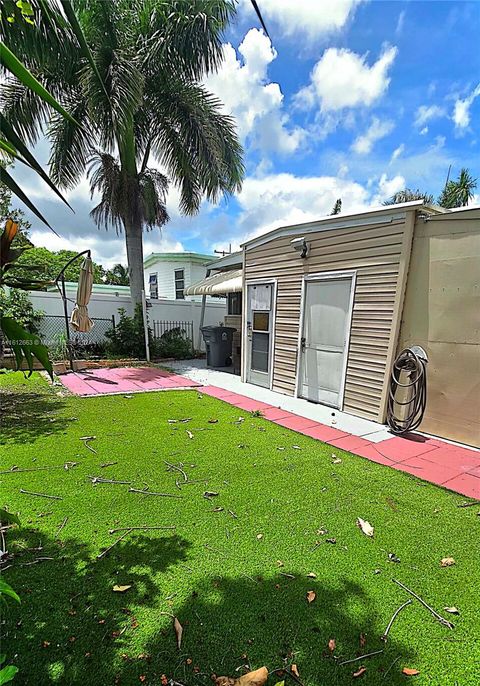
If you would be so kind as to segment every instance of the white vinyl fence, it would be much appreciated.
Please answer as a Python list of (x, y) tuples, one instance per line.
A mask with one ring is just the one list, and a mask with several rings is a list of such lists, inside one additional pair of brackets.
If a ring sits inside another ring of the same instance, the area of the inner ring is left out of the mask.
[[(153, 329), (153, 322), (193, 322), (194, 349), (201, 350), (205, 348), (199, 332), (201, 309), (201, 303), (181, 300), (147, 300), (151, 305), (148, 309), (148, 316), (150, 324)], [(89, 342), (104, 340), (104, 331), (111, 327), (112, 315), (117, 323), (119, 319), (119, 309), (123, 308), (130, 317), (133, 313), (131, 298), (124, 295), (102, 294), (93, 293), (88, 308), (89, 314), (96, 324), (88, 336)], [(48, 335), (52, 328), (52, 322), (62, 333), (65, 329), (63, 322), (63, 301), (58, 292), (48, 292), (30, 291), (29, 296), (34, 308), (43, 312), (46, 316), (40, 324), (40, 333)], [(222, 323), (227, 310), (225, 300), (219, 298), (218, 302), (206, 303), (204, 325), (213, 325)], [(67, 291), (69, 317), (75, 303), (75, 291)]]

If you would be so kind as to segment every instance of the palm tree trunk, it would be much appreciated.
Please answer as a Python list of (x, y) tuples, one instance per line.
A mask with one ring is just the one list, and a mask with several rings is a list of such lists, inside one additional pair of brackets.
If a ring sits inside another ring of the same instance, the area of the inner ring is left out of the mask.
[(125, 229), (126, 247), (130, 285), (131, 298), (134, 307), (142, 302), (142, 291), (144, 287), (143, 252), (142, 227), (140, 223), (135, 224), (130, 221), (125, 221)]
[[(133, 211), (130, 216), (124, 218), (124, 224), (126, 240), (126, 247), (131, 296), (133, 307), (142, 302), (142, 291), (144, 287), (143, 252), (143, 244), (142, 225), (137, 212)], [(122, 171), (126, 178), (129, 178), (131, 187), (135, 189), (133, 193), (138, 192), (137, 183), (136, 151), (133, 119), (131, 115), (129, 124), (124, 127), (122, 134), (117, 140)]]

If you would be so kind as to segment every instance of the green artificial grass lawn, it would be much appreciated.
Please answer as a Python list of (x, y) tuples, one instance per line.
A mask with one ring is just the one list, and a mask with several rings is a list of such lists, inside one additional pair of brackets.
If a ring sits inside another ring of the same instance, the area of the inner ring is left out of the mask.
[[(465, 498), (339, 450), (334, 451), (342, 463), (332, 464), (332, 448), (190, 390), (92, 398), (62, 397), (61, 387), (50, 387), (39, 375), (27, 380), (17, 374), (0, 375), (3, 393), (2, 469), (23, 469), (77, 462), (74, 468), (2, 474), (1, 504), (20, 514), (22, 527), (8, 531), (7, 548), (14, 556), (4, 577), (22, 597), (21, 607), (9, 601), (2, 630), (2, 650), (19, 669), (15, 684), (160, 684), (162, 673), (188, 686), (211, 683), (211, 674), (240, 676), (242, 664), (273, 669), (296, 663), (304, 686), (356, 684), (353, 674), (363, 664), (368, 670), (359, 680), (371, 685), (408, 683), (467, 686), (479, 683), (479, 560), (477, 507), (458, 508)], [(398, 615), (385, 645), (380, 639), (393, 613), (409, 596), (391, 580), (399, 579), (455, 624), (454, 631), (442, 626), (416, 600)], [(172, 524), (176, 531), (133, 531), (98, 560), (97, 556), (122, 534), (109, 535), (109, 528)], [(127, 484), (91, 484), (88, 475), (132, 482), (133, 487), (182, 496), (178, 499), (129, 493)], [(180, 465), (193, 482), (178, 490), (174, 481), (182, 475), (168, 470), (164, 461)], [(177, 616), (184, 629), (181, 650), (177, 649), (171, 615)], [(376, 532), (371, 540), (356, 525), (357, 516), (370, 521)], [(339, 662), (383, 648), (382, 654), (343, 666)], [(59, 501), (19, 493), (20, 489), (60, 496)], [(420, 670), (415, 678), (401, 674), (404, 666)], [(455, 566), (441, 568), (440, 559), (453, 556)], [(79, 438), (93, 435), (92, 453)], [(115, 584), (132, 586), (125, 593), (112, 592)], [(444, 606), (457, 606), (460, 616), (446, 614)], [(328, 651), (328, 641), (336, 640), (335, 659)], [(205, 490), (220, 493), (209, 500), (202, 496)], [(315, 602), (307, 603), (307, 591), (316, 592)], [(394, 553), (401, 562), (389, 562), (388, 553)], [(268, 685), (281, 681), (281, 677), (271, 676)], [(186, 424), (167, 421), (191, 418)], [(30, 564), (42, 556), (53, 559)], [(361, 648), (360, 633), (367, 637)]]

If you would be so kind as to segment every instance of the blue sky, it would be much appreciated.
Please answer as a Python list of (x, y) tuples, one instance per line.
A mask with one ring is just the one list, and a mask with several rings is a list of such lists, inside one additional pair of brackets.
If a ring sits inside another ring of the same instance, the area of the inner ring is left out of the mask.
[[(188, 219), (179, 215), (175, 188), (169, 193), (168, 206), (171, 222), (164, 228), (145, 235), (145, 252), (185, 249), (204, 252), (239, 244), (247, 238), (286, 223), (309, 221), (329, 213), (337, 197), (342, 197), (344, 211), (354, 211), (377, 204), (402, 187), (420, 188), (438, 196), (450, 165), (455, 176), (463, 165), (480, 178), (480, 49), (480, 2), (344, 0), (258, 0), (273, 43), (260, 30), (249, 0), (240, 0), (237, 20), (225, 37), (225, 61), (219, 73), (208, 77), (205, 84), (224, 101), (226, 111), (235, 115), (245, 152), (246, 176), (242, 192), (213, 206), (205, 202), (198, 216)], [(90, 200), (87, 179), (68, 195), (76, 214), (69, 212), (31, 175), (20, 174), (16, 174), (61, 235), (60, 241), (33, 219), (33, 243), (54, 249), (92, 247), (97, 261), (107, 264), (125, 260), (124, 237), (96, 229), (88, 214), (95, 201)], [(36, 150), (44, 161), (49, 156), (46, 140)], [(480, 187), (474, 203), (480, 204)]]

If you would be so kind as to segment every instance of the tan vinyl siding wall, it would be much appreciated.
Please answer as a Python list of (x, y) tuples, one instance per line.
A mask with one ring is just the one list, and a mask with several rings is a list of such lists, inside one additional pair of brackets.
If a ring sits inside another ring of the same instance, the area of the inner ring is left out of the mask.
[[(406, 247), (405, 218), (388, 223), (344, 228), (305, 234), (310, 247), (308, 257), (303, 260), (291, 245), (292, 235), (274, 238), (260, 246), (245, 249), (245, 282), (271, 278), (277, 280), (277, 297), (272, 389), (289, 395), (295, 395), (302, 284), (304, 275), (328, 271), (355, 270), (357, 274), (347, 367), (343, 410), (354, 414), (383, 421), (382, 393), (391, 351), (392, 320), (396, 318), (399, 305), (397, 287), (399, 279), (400, 263)], [(297, 236), (303, 235), (300, 227)]]
[(444, 215), (426, 223), (419, 219), (416, 224), (399, 340), (398, 350), (415, 344), (420, 345), (426, 350), (429, 360), (427, 368), (427, 405), (421, 430), (443, 437), (480, 447), (480, 209), (465, 210), (460, 213)]

